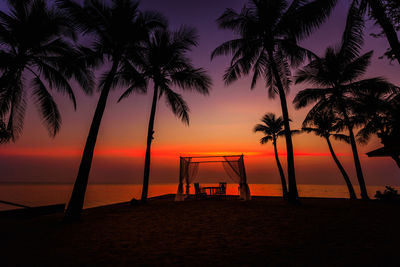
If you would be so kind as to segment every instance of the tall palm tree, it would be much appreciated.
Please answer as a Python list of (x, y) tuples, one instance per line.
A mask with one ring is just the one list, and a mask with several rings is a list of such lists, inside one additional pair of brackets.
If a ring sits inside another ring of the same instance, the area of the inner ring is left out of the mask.
[(335, 114), (332, 110), (324, 110), (313, 114), (312, 118), (307, 116), (303, 123), (302, 130), (308, 133), (312, 133), (325, 139), (328, 145), (331, 154), (345, 181), (349, 191), (350, 199), (357, 199), (355, 192), (349, 177), (347, 173), (337, 157), (333, 149), (330, 139), (332, 136), (334, 139), (344, 141), (348, 143), (350, 138), (346, 135), (338, 133), (337, 132), (341, 130), (341, 121)]
[(220, 55), (233, 54), (230, 65), (224, 76), (225, 83), (229, 84), (246, 74), (253, 73), (251, 88), (254, 88), (259, 78), (264, 78), (268, 88), (270, 97), (278, 95), (280, 100), (283, 117), (286, 142), (289, 191), (289, 200), (298, 201), (298, 194), (295, 176), (294, 158), (293, 147), (289, 122), (289, 116), (286, 99), (286, 94), (289, 90), (290, 82), (289, 78), (290, 74), (289, 63), (294, 67), (301, 63), (306, 56), (311, 56), (310, 52), (298, 46), (297, 42), (305, 38), (326, 19), (332, 8), (336, 4), (336, 0), (316, 0), (312, 1), (300, 0), (291, 1), (283, 0), (272, 0), (268, 1), (258, 0), (249, 0), (239, 13), (232, 9), (228, 9), (218, 18), (217, 22), (220, 28), (231, 30), (236, 34), (235, 39), (223, 43), (213, 51), (211, 58)]
[(282, 116), (276, 118), (275, 114), (271, 113), (266, 113), (261, 120), (264, 124), (257, 124), (254, 128), (254, 132), (261, 132), (265, 135), (260, 139), (260, 144), (265, 144), (269, 141), (272, 141), (274, 148), (274, 153), (277, 165), (281, 180), (283, 196), (285, 199), (288, 197), (288, 193), (285, 176), (282, 166), (280, 162), (277, 150), (277, 140), (279, 136), (284, 136), (284, 125)]
[(145, 81), (132, 64), (131, 58), (140, 58), (143, 48), (143, 42), (148, 39), (150, 31), (158, 27), (164, 27), (165, 21), (161, 14), (150, 12), (141, 12), (138, 8), (138, 2), (127, 0), (113, 0), (110, 5), (100, 0), (89, 0), (84, 2), (83, 6), (75, 2), (68, 0), (59, 0), (58, 5), (62, 9), (75, 21), (75, 25), (85, 34), (89, 34), (93, 39), (92, 50), (87, 49), (89, 54), (88, 59), (91, 63), (99, 65), (104, 62), (109, 70), (103, 73), (99, 87), (100, 95), (87, 138), (78, 173), (70, 200), (65, 215), (65, 220), (75, 220), (79, 218), (82, 209), (95, 146), (102, 118), (105, 110), (108, 97), (111, 89), (117, 86), (127, 86), (134, 90), (145, 90)]
[[(75, 39), (74, 29), (70, 26), (69, 19), (54, 8), (48, 6), (45, 0), (27, 0), (13, 1), (9, 0), (8, 4), (9, 8), (8, 12), (0, 10), (0, 117), (5, 121), (10, 140), (16, 141), (22, 131), (26, 105), (27, 91), (31, 91), (43, 121), (49, 132), (50, 136), (54, 137), (60, 129), (61, 123), (61, 116), (56, 103), (50, 90), (55, 90), (68, 96), (76, 109), (76, 103), (73, 89), (69, 82), (70, 78), (74, 77), (86, 93), (91, 93), (93, 85), (92, 75), (83, 59), (83, 53), (64, 37)], [(26, 86), (28, 80), (31, 86)]]
[[(399, 9), (399, 2), (392, 3), (396, 1), (389, 1), (377, 0), (352, 0), (360, 6), (358, 6), (361, 13), (365, 13), (368, 11), (370, 16), (382, 29), (388, 41), (391, 48), (389, 52), (389, 56), (396, 58), (400, 64), (400, 44), (396, 30), (393, 20), (391, 16), (390, 10), (386, 10), (394, 5)], [(387, 5), (391, 3), (393, 5)]]
[(334, 47), (327, 47), (324, 57), (315, 59), (301, 70), (297, 72), (296, 83), (308, 82), (318, 87), (305, 89), (299, 92), (294, 99), (295, 108), (302, 108), (311, 104), (317, 102), (315, 106), (310, 110), (310, 116), (315, 113), (324, 108), (329, 108), (338, 112), (343, 119), (348, 131), (358, 180), (361, 191), (361, 195), (363, 199), (369, 199), (367, 192), (354, 134), (354, 122), (351, 118), (351, 109), (355, 94), (359, 92), (377, 91), (386, 92), (393, 90), (394, 86), (381, 77), (366, 79), (359, 79), (366, 71), (371, 59), (372, 51), (366, 53), (361, 56), (359, 52), (363, 43), (362, 29), (364, 25), (363, 20), (358, 11), (356, 5), (351, 5), (345, 28), (340, 46)]
[[(150, 173), (151, 145), (154, 135), (154, 124), (158, 100), (165, 95), (167, 105), (171, 108), (172, 112), (181, 119), (184, 123), (189, 124), (189, 109), (182, 96), (174, 91), (172, 87), (177, 87), (186, 90), (194, 90), (202, 94), (208, 95), (211, 84), (211, 79), (203, 69), (194, 67), (191, 61), (186, 54), (192, 47), (197, 45), (198, 38), (194, 29), (186, 27), (181, 27), (178, 31), (172, 32), (166, 29), (161, 29), (154, 32), (146, 44), (142, 57), (136, 60), (136, 64), (145, 77), (149, 79), (153, 82), (153, 97), (148, 127), (143, 186), (141, 200), (144, 204), (147, 200), (149, 179)], [(121, 99), (126, 97), (133, 91), (129, 88), (121, 97)]]

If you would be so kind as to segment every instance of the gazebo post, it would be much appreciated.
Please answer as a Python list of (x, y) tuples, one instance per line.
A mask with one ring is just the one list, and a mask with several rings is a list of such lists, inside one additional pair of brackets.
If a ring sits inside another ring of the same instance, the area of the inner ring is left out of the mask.
[(242, 194), (242, 190), (244, 191), (243, 194), (243, 199), (246, 200), (251, 200), (250, 191), (249, 187), (247, 183), (247, 179), (244, 162), (244, 155), (242, 154), (240, 158), (241, 174), (241, 175), (243, 178), (242, 184), (240, 186), (242, 187), (243, 185), (243, 188), (241, 188), (241, 196)]
[(179, 177), (179, 181), (178, 190), (175, 199), (175, 201), (182, 201), (184, 200), (183, 189), (184, 170), (185, 160), (183, 157), (182, 157), (180, 157), (180, 166)]

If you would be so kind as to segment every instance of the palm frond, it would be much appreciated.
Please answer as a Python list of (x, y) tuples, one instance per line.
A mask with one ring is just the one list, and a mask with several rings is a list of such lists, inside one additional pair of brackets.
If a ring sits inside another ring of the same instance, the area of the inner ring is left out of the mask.
[(25, 92), (22, 90), (15, 90), (11, 100), (10, 103), (10, 109), (8, 117), (7, 127), (7, 131), (9, 132), (11, 136), (11, 140), (14, 142), (19, 138), (22, 133), (23, 129), (23, 124), (25, 115), (26, 107), (26, 101)]
[(333, 136), (335, 140), (341, 141), (345, 142), (349, 144), (350, 142), (350, 137), (347, 135), (335, 133), (330, 135)]
[(51, 137), (55, 137), (59, 130), (61, 125), (61, 116), (54, 100), (50, 93), (48, 91), (45, 85), (38, 76), (32, 79), (33, 95), (35, 96), (36, 104), (38, 105), (41, 117), (42, 117), (43, 121), (47, 128)]
[(269, 141), (273, 141), (273, 137), (271, 136), (265, 136), (260, 139), (260, 144), (265, 144), (269, 142)]
[(55, 68), (44, 62), (39, 60), (35, 60), (36, 66), (39, 70), (40, 74), (45, 78), (48, 83), (50, 88), (54, 88), (55, 89), (61, 93), (67, 95), (73, 103), (74, 109), (76, 109), (76, 100), (75, 95), (71, 86), (69, 83), (67, 78)]
[(160, 88), (163, 93), (166, 97), (166, 101), (167, 105), (171, 108), (172, 112), (179, 118), (180, 118), (182, 122), (188, 125), (189, 125), (189, 108), (187, 104), (183, 99), (181, 95), (176, 93), (168, 87), (164, 86)]
[(327, 92), (328, 90), (321, 88), (309, 88), (307, 89), (301, 90), (295, 97), (293, 101), (293, 105), (294, 104), (296, 109), (299, 109), (305, 107), (326, 97)]
[(362, 46), (364, 42), (363, 36), (364, 24), (364, 20), (357, 5), (357, 1), (353, 1), (349, 9), (347, 17), (345, 29), (343, 34), (339, 51), (341, 59), (345, 61), (350, 61), (358, 57)]
[(191, 66), (187, 66), (187, 67), (181, 70), (174, 72), (170, 75), (172, 83), (176, 85), (185, 90), (194, 90), (204, 95), (209, 95), (209, 89), (212, 84), (211, 77), (207, 74), (205, 70), (201, 68), (192, 68)]
[(370, 64), (372, 55), (373, 55), (373, 51), (369, 51), (371, 52), (366, 53), (345, 65), (345, 66), (342, 73), (341, 80), (342, 83), (352, 82), (357, 79), (361, 76), (366, 73), (367, 68)]

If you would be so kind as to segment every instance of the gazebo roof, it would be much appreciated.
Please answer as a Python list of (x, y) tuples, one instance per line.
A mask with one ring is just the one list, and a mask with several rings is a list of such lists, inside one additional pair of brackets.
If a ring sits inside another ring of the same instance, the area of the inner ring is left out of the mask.
[[(242, 154), (240, 155), (217, 155), (197, 156), (188, 156), (182, 157), (184, 156), (180, 156), (180, 158), (186, 161), (190, 161), (189, 164), (190, 163), (203, 163), (222, 162), (237, 162), (241, 160), (239, 159), (242, 159), (244, 155)], [(198, 161), (192, 161), (190, 160), (195, 159)]]
[(384, 146), (375, 150), (371, 151), (366, 153), (368, 157), (385, 157), (395, 155), (399, 155), (400, 153), (400, 144), (395, 144), (395, 145), (388, 147), (389, 146)]

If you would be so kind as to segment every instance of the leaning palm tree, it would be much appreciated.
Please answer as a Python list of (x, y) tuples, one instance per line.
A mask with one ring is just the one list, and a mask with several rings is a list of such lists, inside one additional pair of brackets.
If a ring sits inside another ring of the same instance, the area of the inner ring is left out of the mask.
[[(181, 119), (184, 123), (189, 124), (189, 109), (182, 96), (174, 91), (172, 87), (178, 87), (184, 90), (194, 90), (202, 94), (208, 95), (211, 84), (211, 79), (203, 69), (194, 67), (191, 61), (186, 54), (192, 47), (197, 45), (198, 38), (194, 29), (186, 27), (181, 27), (178, 31), (172, 32), (166, 29), (155, 31), (146, 44), (142, 57), (136, 60), (136, 64), (145, 77), (149, 79), (153, 82), (153, 97), (148, 127), (144, 172), (143, 186), (141, 198), (141, 202), (145, 203), (147, 200), (150, 171), (151, 149), (151, 144), (154, 137), (154, 124), (158, 100), (165, 95), (167, 105), (171, 108), (172, 112)], [(132, 89), (128, 89), (121, 97), (120, 100), (131, 94)]]
[(145, 82), (141, 75), (140, 76), (131, 62), (131, 58), (140, 58), (143, 50), (143, 42), (148, 39), (150, 31), (158, 27), (164, 27), (165, 21), (163, 17), (158, 13), (146, 12), (140, 12), (138, 8), (138, 3), (130, 0), (113, 0), (110, 5), (100, 0), (93, 0), (85, 1), (83, 6), (75, 2), (68, 0), (58, 0), (59, 7), (72, 17), (77, 27), (85, 34), (89, 34), (93, 39), (92, 50), (88, 49), (88, 59), (91, 63), (100, 65), (104, 62), (109, 70), (103, 73), (99, 87), (100, 95), (86, 142), (78, 173), (70, 200), (65, 215), (65, 220), (75, 220), (80, 217), (92, 162), (94, 150), (102, 118), (105, 110), (108, 97), (111, 89), (117, 86), (128, 86), (133, 91), (137, 89), (141, 90), (145, 90)]
[(283, 196), (285, 199), (288, 197), (288, 193), (287, 188), (285, 176), (282, 166), (280, 162), (277, 150), (277, 140), (279, 136), (284, 136), (284, 129), (283, 131), (284, 125), (282, 116), (276, 118), (275, 114), (271, 113), (266, 113), (261, 120), (264, 124), (257, 124), (254, 128), (254, 132), (261, 132), (265, 135), (260, 139), (260, 144), (265, 144), (271, 140), (274, 147), (274, 153), (277, 165), (281, 180)]
[(307, 116), (303, 123), (302, 130), (308, 133), (312, 133), (325, 139), (328, 145), (331, 154), (334, 161), (342, 174), (349, 191), (350, 199), (357, 199), (355, 192), (349, 177), (347, 173), (337, 157), (333, 149), (330, 139), (332, 137), (337, 140), (349, 142), (349, 137), (346, 135), (338, 133), (341, 129), (341, 119), (336, 116), (332, 110), (323, 110), (316, 113), (311, 117)]
[[(8, 1), (9, 7), (8, 13), (0, 10), (0, 116), (7, 125), (6, 130), (9, 135), (9, 140), (16, 141), (22, 131), (28, 92), (32, 94), (43, 121), (49, 132), (50, 136), (54, 137), (59, 131), (61, 124), (61, 116), (51, 90), (55, 90), (68, 96), (76, 109), (76, 103), (73, 89), (69, 82), (70, 78), (74, 77), (79, 83), (86, 93), (91, 93), (93, 85), (92, 75), (83, 59), (83, 53), (64, 37), (75, 37), (74, 29), (70, 25), (70, 21), (56, 9), (48, 6), (45, 0), (25, 0), (23, 1)], [(29, 82), (30, 86), (25, 85)]]
[(272, 0), (268, 1), (258, 0), (249, 0), (239, 13), (232, 9), (228, 9), (216, 20), (220, 28), (232, 30), (236, 35), (235, 39), (223, 43), (213, 51), (211, 58), (220, 55), (233, 55), (230, 65), (224, 76), (225, 83), (229, 84), (246, 74), (253, 73), (251, 88), (254, 88), (259, 78), (264, 78), (268, 88), (270, 97), (278, 95), (280, 100), (283, 117), (286, 142), (289, 191), (289, 199), (294, 201), (298, 200), (298, 194), (295, 176), (294, 158), (293, 147), (289, 122), (289, 116), (286, 99), (286, 94), (289, 90), (290, 82), (289, 78), (290, 74), (289, 63), (294, 67), (301, 63), (307, 56), (312, 56), (307, 50), (298, 46), (297, 42), (305, 38), (326, 19), (337, 0), (316, 0), (312, 1), (302, 0), (289, 1), (285, 0)]
[(316, 88), (309, 88), (301, 91), (295, 96), (294, 103), (296, 108), (303, 108), (313, 103), (317, 102), (315, 106), (310, 110), (310, 118), (315, 113), (322, 109), (327, 108), (337, 111), (342, 118), (348, 131), (358, 180), (361, 191), (361, 195), (364, 200), (369, 198), (367, 192), (354, 134), (354, 120), (351, 119), (351, 110), (354, 97), (357, 92), (379, 91), (386, 92), (393, 90), (394, 86), (381, 77), (366, 79), (359, 79), (366, 71), (371, 59), (372, 51), (360, 55), (360, 50), (363, 43), (362, 29), (364, 25), (363, 20), (358, 11), (356, 5), (351, 5), (341, 43), (338, 47), (327, 47), (324, 57), (315, 59), (301, 70), (297, 72), (296, 83), (308, 82), (318, 87)]

